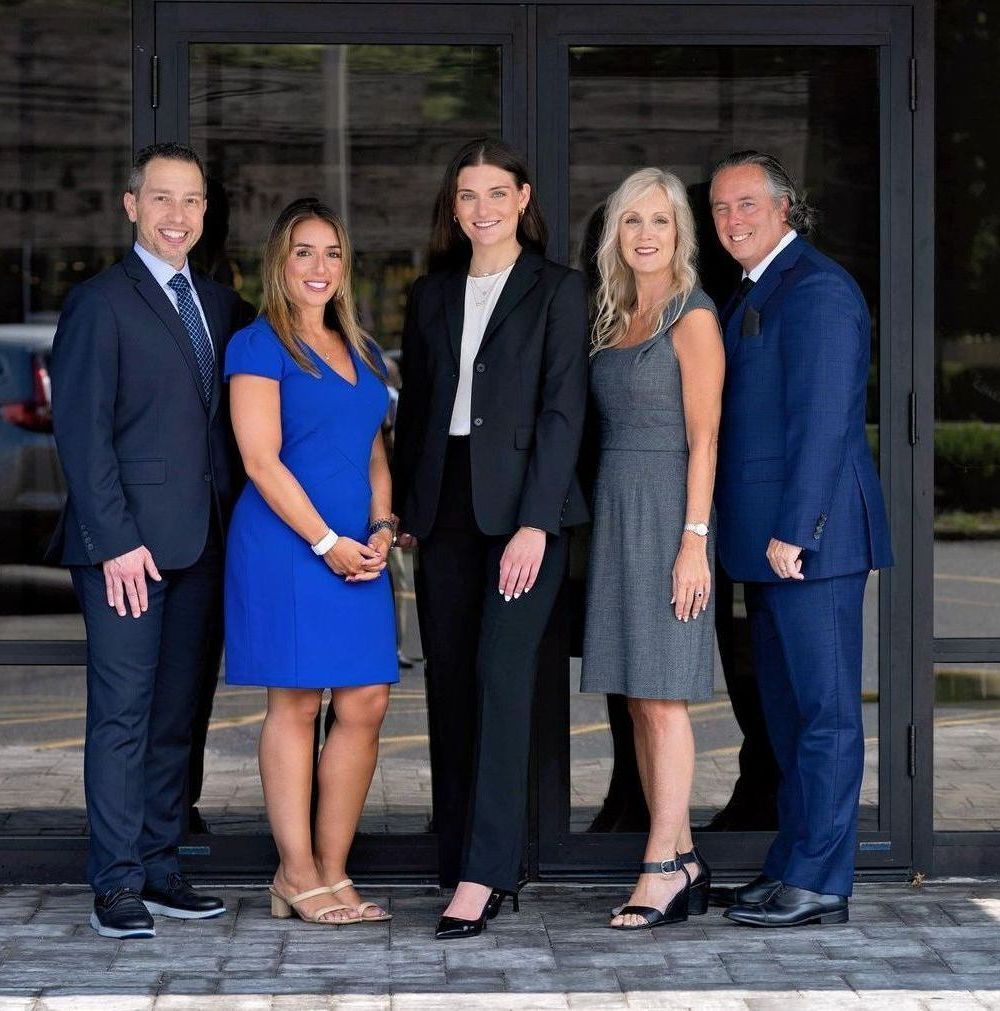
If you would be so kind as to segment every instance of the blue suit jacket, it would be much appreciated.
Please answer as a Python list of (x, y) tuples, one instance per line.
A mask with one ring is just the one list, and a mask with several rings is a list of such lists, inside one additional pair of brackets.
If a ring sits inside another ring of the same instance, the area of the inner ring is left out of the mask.
[(230, 335), (254, 316), (253, 309), (234, 292), (194, 272), (193, 281), (206, 316), (215, 350), (216, 373), (210, 404), (202, 400), (200, 375), (190, 339), (172, 302), (133, 250), (123, 260), (69, 292), (54, 339), (51, 373), (55, 440), (68, 487), (67, 503), (48, 551), (48, 560), (66, 565), (95, 565), (145, 543), (159, 569), (183, 568), (195, 563), (202, 551), (213, 509), (225, 525), (242, 478), (221, 381), (221, 365)]
[(716, 487), (719, 558), (733, 581), (778, 582), (764, 555), (771, 537), (802, 547), (805, 578), (826, 578), (892, 565), (887, 516), (879, 480), (865, 434), (866, 389), (870, 357), (870, 321), (867, 306), (855, 281), (845, 270), (799, 237), (782, 250), (749, 293), (744, 307), (733, 315), (724, 335), (727, 357)]

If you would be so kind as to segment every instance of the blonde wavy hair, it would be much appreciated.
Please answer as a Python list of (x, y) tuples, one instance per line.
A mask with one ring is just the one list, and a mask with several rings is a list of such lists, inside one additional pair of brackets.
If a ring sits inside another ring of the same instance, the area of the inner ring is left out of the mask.
[(318, 378), (321, 373), (297, 332), (297, 309), (289, 294), (285, 274), (285, 266), (291, 252), (293, 231), (299, 223), (312, 219), (324, 221), (334, 229), (340, 244), (343, 269), (339, 287), (324, 309), (324, 323), (330, 329), (339, 332), (365, 363), (376, 375), (380, 375), (371, 339), (358, 322), (352, 284), (352, 249), (346, 228), (341, 218), (329, 207), (315, 198), (302, 198), (292, 202), (277, 217), (264, 244), (261, 267), (262, 295), (260, 313), (268, 320), (284, 347), (302, 370)]
[(684, 185), (675, 174), (648, 166), (629, 175), (608, 198), (605, 209), (604, 224), (596, 256), (600, 281), (595, 298), (595, 317), (592, 329), (591, 354), (619, 345), (627, 333), (637, 307), (637, 295), (634, 274), (622, 256), (619, 241), (619, 225), (626, 208), (658, 186), (666, 195), (673, 212), (676, 234), (676, 246), (671, 262), (673, 277), (671, 287), (660, 305), (653, 334), (676, 323), (688, 298), (698, 282), (696, 266), (697, 243), (694, 219)]

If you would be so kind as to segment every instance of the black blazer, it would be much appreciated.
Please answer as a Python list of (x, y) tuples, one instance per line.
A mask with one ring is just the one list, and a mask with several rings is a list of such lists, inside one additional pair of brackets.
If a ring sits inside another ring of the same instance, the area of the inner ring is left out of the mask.
[(159, 568), (183, 568), (195, 563), (203, 550), (212, 508), (224, 527), (242, 479), (220, 378), (226, 345), (231, 334), (252, 319), (255, 311), (234, 292), (192, 271), (194, 285), (209, 325), (215, 351), (216, 372), (210, 404), (204, 403), (198, 366), (188, 334), (171, 301), (133, 250), (123, 260), (72, 290), (64, 305), (54, 340), (51, 370), (54, 429), (58, 452), (68, 487), (68, 499), (47, 554), (50, 561), (67, 565), (93, 565), (145, 544)]
[[(521, 526), (533, 526), (557, 535), (562, 528), (588, 521), (588, 512), (575, 473), (586, 408), (588, 364), (588, 313), (584, 276), (525, 249), (514, 266), (486, 328), (473, 370), (471, 447), (472, 495), (477, 524), (485, 535), (509, 535)], [(393, 501), (401, 529), (419, 538), (431, 532), (437, 511), (449, 428), (458, 382), (467, 272), (463, 270), (437, 272), (418, 279), (411, 291), (403, 337), (402, 386), (397, 414), (393, 466)]]

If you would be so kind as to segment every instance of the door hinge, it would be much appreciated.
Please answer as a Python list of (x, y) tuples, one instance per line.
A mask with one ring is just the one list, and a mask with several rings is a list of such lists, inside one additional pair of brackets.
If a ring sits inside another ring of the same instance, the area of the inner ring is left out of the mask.
[(908, 727), (908, 774), (911, 779), (916, 777), (916, 726), (911, 723)]
[(908, 437), (910, 446), (915, 446), (917, 442), (917, 416), (916, 393), (911, 390), (908, 400)]
[(159, 100), (159, 56), (153, 55), (151, 59), (151, 107), (154, 109), (158, 108)]
[(909, 101), (911, 111), (915, 111), (917, 107), (917, 62), (916, 58), (911, 58), (909, 64)]

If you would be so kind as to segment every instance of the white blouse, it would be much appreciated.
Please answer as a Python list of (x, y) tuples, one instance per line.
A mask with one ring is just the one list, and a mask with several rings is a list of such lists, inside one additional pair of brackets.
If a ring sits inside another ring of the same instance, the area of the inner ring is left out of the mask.
[(468, 436), (471, 430), (471, 402), (474, 364), (479, 351), (486, 328), (502, 291), (513, 268), (512, 265), (500, 273), (480, 278), (468, 276), (466, 283), (463, 332), (462, 331), (459, 379), (448, 433), (453, 436)]

